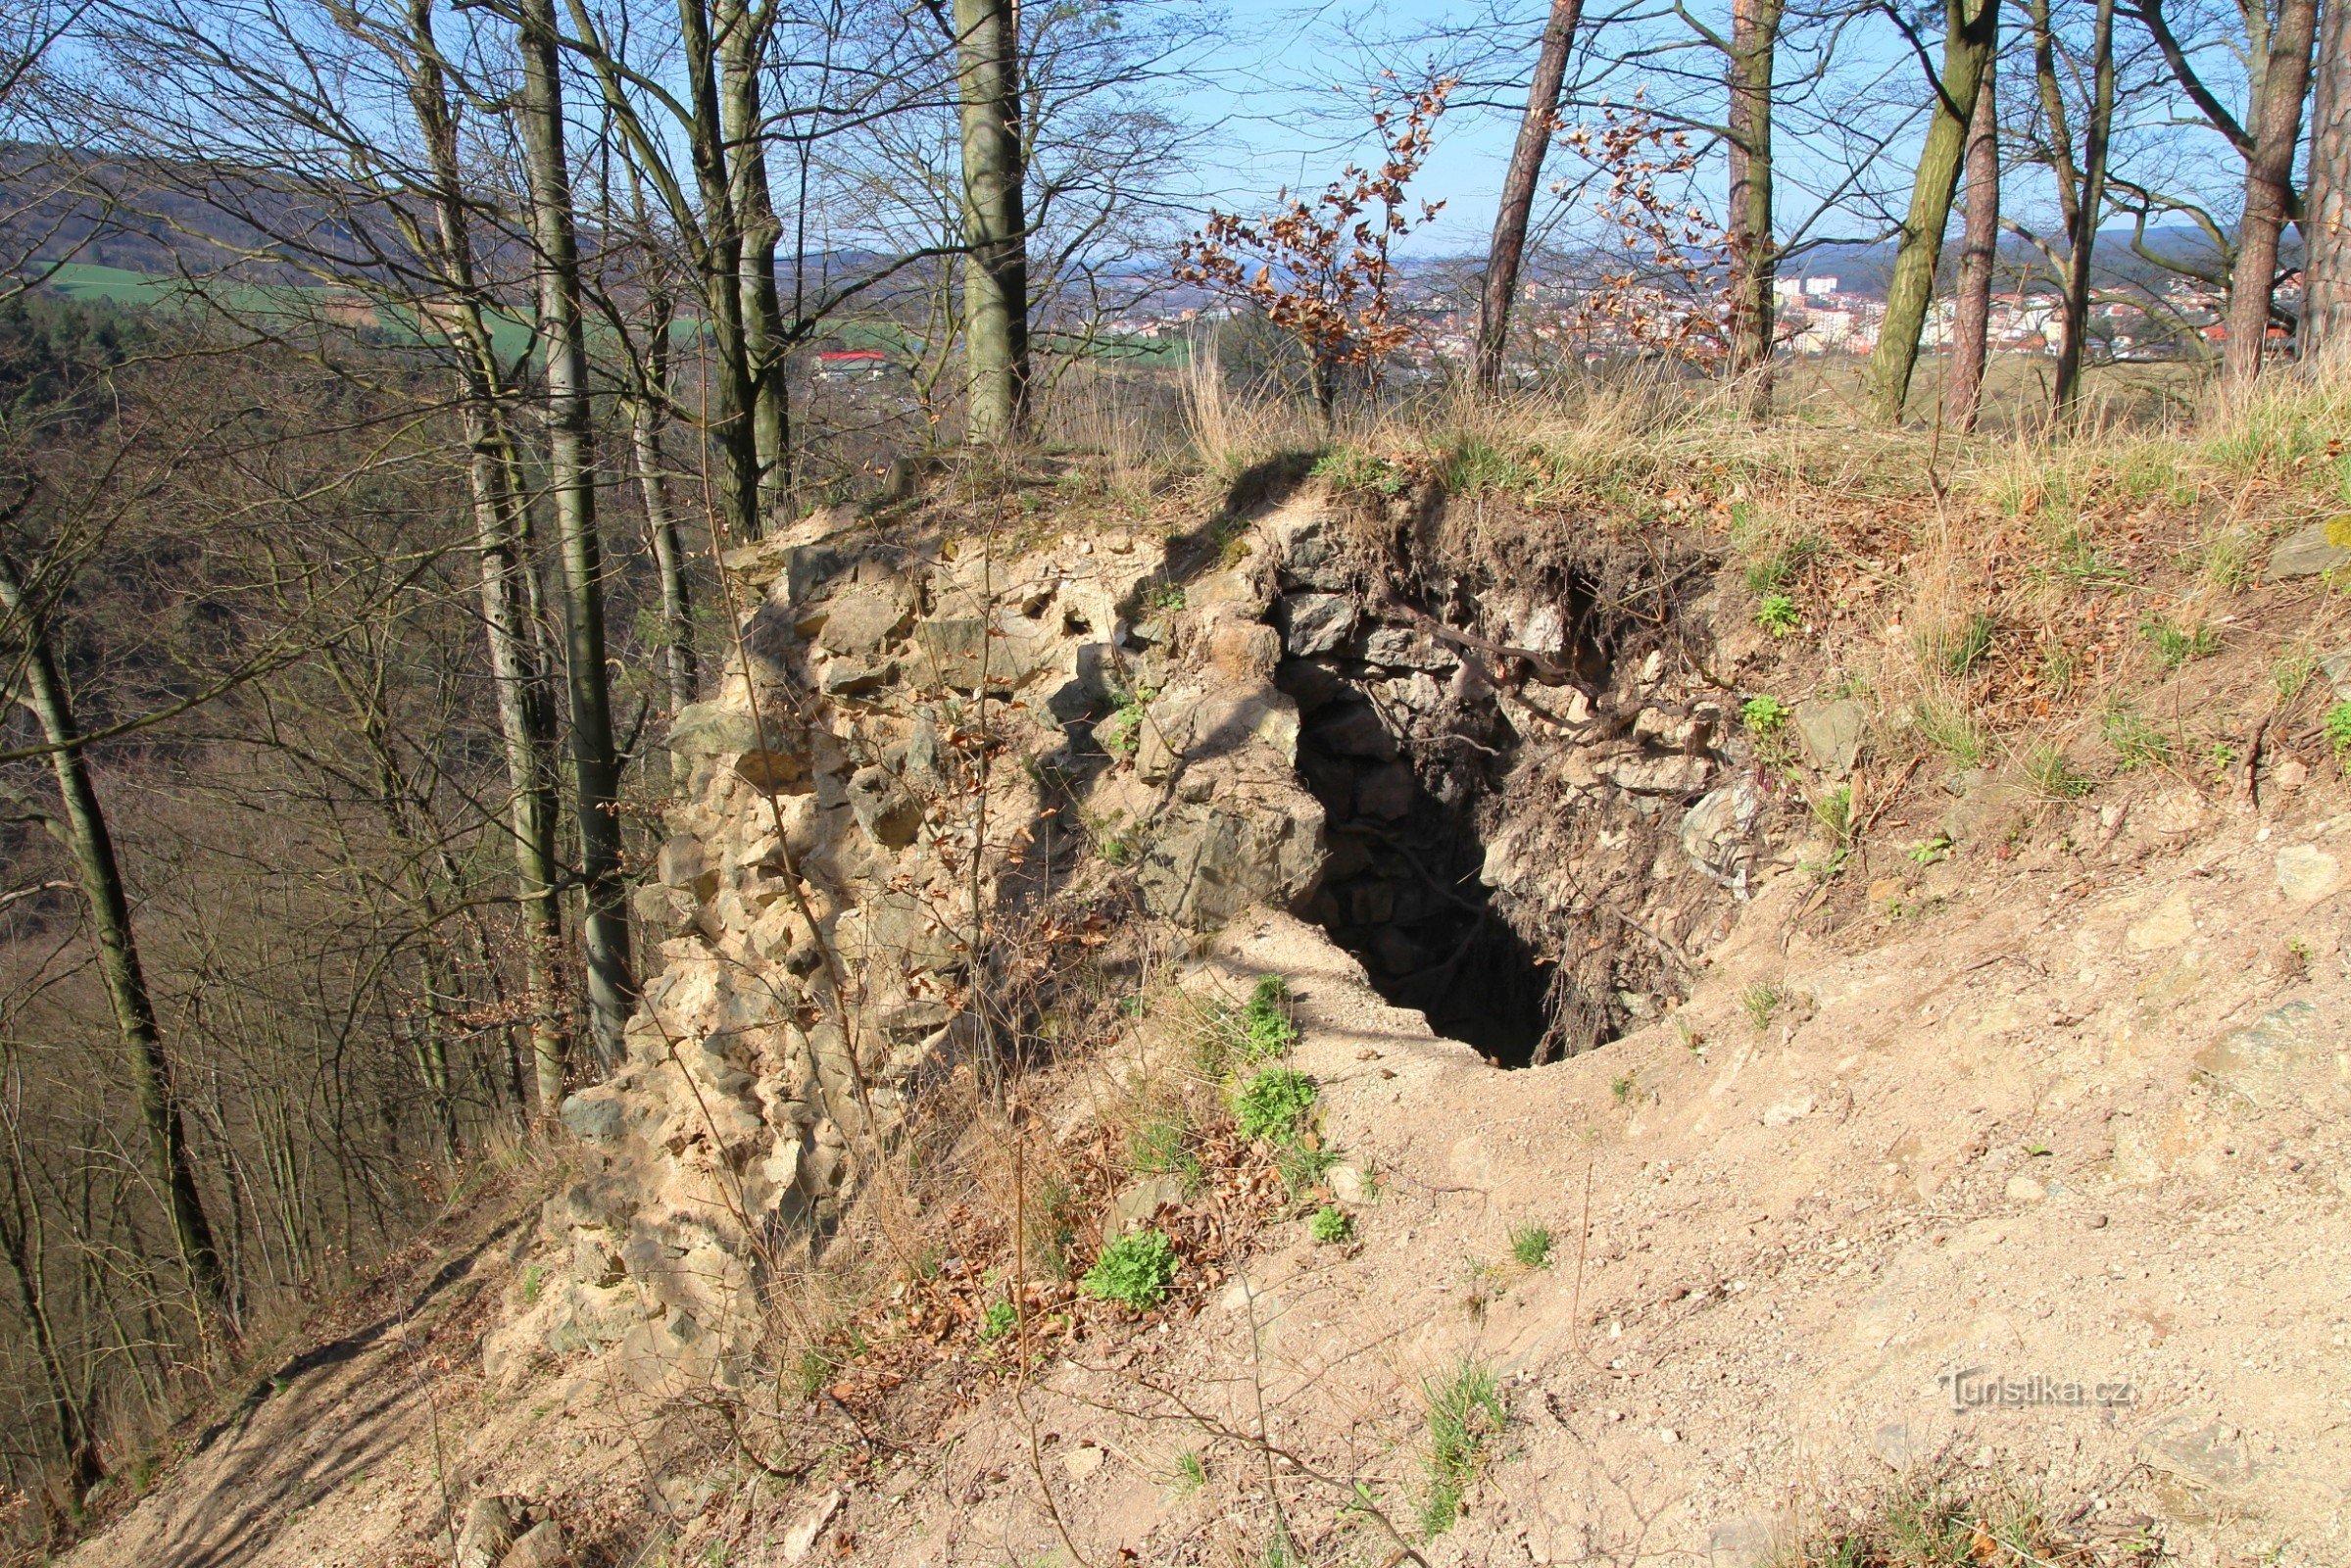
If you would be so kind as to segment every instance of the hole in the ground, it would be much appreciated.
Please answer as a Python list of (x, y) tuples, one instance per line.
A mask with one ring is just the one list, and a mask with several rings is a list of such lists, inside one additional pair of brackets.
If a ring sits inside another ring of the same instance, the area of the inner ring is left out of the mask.
[(1473, 736), (1462, 736), (1442, 748), (1458, 756), (1424, 756), (1417, 769), (1356, 677), (1338, 660), (1291, 659), (1281, 664), (1276, 681), (1301, 705), (1298, 772), (1325, 808), (1329, 852), (1324, 880), (1309, 911), (1339, 944), (1360, 959), (1379, 993), (1391, 1003), (1423, 1011), (1438, 1034), (1466, 1042), (1503, 1066), (1526, 1066), (1535, 1058), (1549, 1023), (1547, 996), (1553, 971), (1494, 907), (1480, 874), (1486, 852), (1475, 823), (1477, 802), (1503, 770), (1516, 738), (1497, 712)]

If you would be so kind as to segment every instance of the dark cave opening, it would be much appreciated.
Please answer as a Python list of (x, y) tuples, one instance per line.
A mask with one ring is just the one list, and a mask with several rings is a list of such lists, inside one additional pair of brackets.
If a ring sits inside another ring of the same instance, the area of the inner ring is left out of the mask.
[(1416, 760), (1375, 704), (1377, 686), (1336, 660), (1292, 658), (1277, 669), (1276, 682), (1299, 702), (1301, 718), (1298, 765), (1302, 780), (1325, 808), (1328, 856), (1322, 885), (1304, 912), (1362, 963), (1376, 990), (1395, 1005), (1421, 1010), (1439, 1035), (1463, 1041), (1499, 1065), (1520, 1068), (1534, 1060), (1549, 1024), (1550, 964), (1507, 922), (1481, 877), (1486, 851), (1476, 823), (1479, 800), (1505, 769), (1516, 737), (1491, 707), (1478, 734), (1424, 748)]

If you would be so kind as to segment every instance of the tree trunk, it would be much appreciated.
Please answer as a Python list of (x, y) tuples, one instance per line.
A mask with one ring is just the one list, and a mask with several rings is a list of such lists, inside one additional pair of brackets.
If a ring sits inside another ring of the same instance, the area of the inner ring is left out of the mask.
[(1988, 350), (1988, 316), (1997, 265), (2000, 206), (2000, 168), (1995, 57), (1987, 60), (1970, 129), (1965, 171), (1966, 200), (1962, 251), (1958, 273), (1954, 337), (1945, 396), (1945, 418), (1957, 431), (1970, 432), (1978, 426)]
[(593, 474), (590, 470), (591, 414), (572, 198), (563, 142), (563, 103), (553, 0), (522, 0), (520, 125), (528, 176), (541, 335), (544, 344), (550, 489), (553, 495), (564, 587), (564, 616), (575, 796), (581, 852), (588, 1004), (596, 1050), (608, 1069), (624, 1056), (624, 1027), (635, 1001), (626, 890), (621, 873), (621, 825), (617, 809), (619, 767), (612, 724)]
[(2282, 0), (2254, 98), (2243, 211), (2230, 273), (2223, 372), (2229, 382), (2243, 383), (2258, 374), (2266, 349), (2282, 225), (2294, 207), (2292, 179), (2317, 21), (2317, 0)]
[(2093, 34), (2092, 95), (2078, 161), (2059, 62), (2060, 47), (2050, 0), (2032, 0), (2031, 13), (2036, 88), (2047, 132), (2049, 165), (2058, 195), (2069, 255), (2060, 272), (2060, 341), (2050, 402), (2053, 418), (2069, 416), (2078, 396), (2088, 316), (2091, 269), (2098, 220), (2101, 214), (2114, 104), (2113, 11), (2111, 0), (2100, 0)]
[(1783, 0), (1734, 0), (1729, 83), (1730, 368), (1734, 375), (1750, 376), (1749, 415), (1757, 419), (1767, 416), (1771, 408), (1777, 252), (1774, 235), (1773, 117), (1776, 43), (1784, 7)]
[(29, 1177), (13, 1113), (8, 1126), (8, 1201), (0, 1213), (0, 1251), (6, 1254), (16, 1281), (19, 1308), (31, 1332), (53, 1412), (55, 1438), (65, 1465), (69, 1496), (75, 1508), (104, 1475), (102, 1456), (83, 1402), (74, 1390), (49, 1305), (45, 1256), (45, 1230), (37, 1194), (29, 1192)]
[(785, 334), (774, 268), (782, 228), (774, 213), (766, 160), (759, 74), (765, 33), (760, 19), (774, 14), (765, 6), (757, 13), (743, 0), (719, 0), (714, 12), (719, 68), (722, 127), (732, 155), (729, 168), (731, 196), (739, 237), (738, 287), (752, 391), (752, 436), (759, 466), (759, 490), (763, 528), (783, 519), (789, 468), (784, 413), (783, 353)]
[(1981, 85), (1997, 39), (1998, 0), (1945, 0), (1946, 39), (1934, 115), (1920, 160), (1888, 287), (1886, 309), (1871, 368), (1875, 412), (1884, 422), (1899, 422), (1906, 407), (1923, 326), (1931, 306), (1944, 233)]
[(963, 191), (966, 390), (966, 440), (987, 447), (1018, 441), (1026, 431), (1029, 395), (1028, 301), (1018, 27), (1015, 0), (954, 0)]
[(487, 325), (474, 269), (456, 129), (432, 26), (431, 0), (411, 0), (410, 20), (416, 57), (410, 64), (410, 94), (427, 148), (434, 187), (436, 259), (451, 296), (442, 314), (461, 360), (457, 378), (465, 437), (484, 626), (511, 789), (510, 819), (523, 920), (523, 950), (531, 1051), (540, 1115), (552, 1116), (561, 1101), (569, 1044), (560, 976), (563, 938), (557, 870), (558, 781), (554, 764), (555, 724), (535, 620), (526, 614), (520, 582), (528, 525), (504, 408), (503, 368)]
[(2351, 0), (2327, 0), (2324, 7), (2313, 112), (2309, 182), (2302, 224), (2307, 264), (2301, 351), (2305, 360), (2351, 355)]
[(1482, 286), (1473, 363), (1474, 385), (1489, 395), (1499, 390), (1507, 346), (1508, 330), (1534, 200), (1550, 139), (1555, 132), (1564, 74), (1583, 0), (1552, 0), (1524, 114), (1505, 175)]
[(181, 1111), (139, 956), (118, 860), (105, 817), (80, 748), (81, 739), (49, 640), (45, 613), (26, 599), (13, 565), (0, 561), (0, 606), (19, 620), (24, 642), (24, 700), (42, 728), (66, 813), (58, 831), (72, 854), (92, 925), (100, 972), (126, 1054), (148, 1145), (149, 1172), (170, 1218), (179, 1252), (199, 1306), (208, 1314), (225, 1314), (230, 1303), (213, 1230), (194, 1179)]
[(671, 716), (697, 699), (699, 674), (693, 636), (690, 587), (676, 524), (663, 484), (657, 403), (650, 397), (632, 400), (629, 409), (635, 461), (647, 520), (647, 530), (661, 584), (664, 663)]

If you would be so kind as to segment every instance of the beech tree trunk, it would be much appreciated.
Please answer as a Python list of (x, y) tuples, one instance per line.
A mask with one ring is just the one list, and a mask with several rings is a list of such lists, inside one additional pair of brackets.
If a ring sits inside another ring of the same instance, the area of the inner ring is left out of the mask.
[(2318, 0), (2282, 0), (2254, 96), (2243, 209), (2230, 274), (2224, 356), (2224, 378), (2239, 384), (2256, 376), (2264, 360), (2282, 226), (2294, 209), (2293, 175), (2304, 97), (2309, 87)]
[(1986, 65), (1970, 127), (1965, 170), (1966, 199), (1962, 250), (1958, 272), (1954, 333), (1945, 397), (1945, 418), (1955, 429), (1968, 433), (1977, 427), (1987, 362), (1989, 306), (1997, 268), (2000, 207), (2000, 169), (1995, 56)]
[(1935, 278), (1977, 99), (1997, 39), (1998, 0), (1945, 0), (1946, 38), (1933, 120), (1922, 152), (1888, 287), (1886, 310), (1870, 368), (1876, 416), (1887, 423), (1899, 422), (1906, 407), (1925, 320), (1933, 302)]
[(562, 87), (552, 0), (521, 0), (522, 90), (516, 118), (524, 145), (538, 283), (539, 328), (545, 356), (549, 475), (563, 570), (575, 804), (581, 849), (588, 1006), (597, 1053), (607, 1068), (623, 1058), (625, 1024), (635, 1002), (626, 889), (620, 869), (619, 768), (612, 721), (593, 473), (590, 468), (591, 412), (573, 206), (564, 148)]
[(1785, 0), (1734, 0), (1729, 80), (1730, 368), (1733, 374), (1750, 377), (1749, 415), (1757, 419), (1769, 415), (1773, 393), (1771, 367), (1774, 338), (1777, 251), (1774, 233), (1773, 98), (1777, 38)]
[(556, 848), (559, 783), (554, 762), (555, 721), (536, 621), (525, 612), (528, 519), (505, 408), (504, 368), (487, 325), (473, 262), (456, 127), (432, 24), (431, 0), (411, 0), (410, 21), (416, 52), (409, 65), (411, 100), (426, 144), (432, 177), (435, 226), (430, 242), (450, 297), (433, 308), (459, 354), (458, 388), (465, 436), (484, 625), (512, 797), (509, 812), (524, 924), (523, 946), (530, 1042), (539, 1115), (552, 1117), (561, 1100), (569, 1047), (561, 972), (563, 938)]
[(2307, 264), (2304, 314), (2299, 334), (2304, 360), (2351, 355), (2351, 0), (2326, 0), (2318, 42), (2317, 82), (2313, 104), (2309, 182), (2302, 224)]
[(1028, 297), (1017, 8), (1014, 0), (954, 0), (961, 142), (966, 378), (966, 440), (977, 446), (999, 445), (1019, 440), (1026, 431), (1029, 397)]
[(1533, 205), (1548, 146), (1555, 131), (1565, 71), (1582, 8), (1582, 0), (1552, 0), (1524, 114), (1504, 178), (1482, 286), (1473, 360), (1474, 385), (1490, 394), (1498, 391), (1505, 360), (1509, 327)]
[(81, 750), (81, 736), (51, 646), (45, 612), (26, 597), (13, 564), (0, 560), (0, 607), (18, 621), (24, 656), (24, 701), (41, 728), (63, 803), (65, 819), (54, 827), (72, 855), (91, 924), (99, 968), (130, 1072), (148, 1147), (149, 1175), (173, 1231), (176, 1246), (199, 1307), (209, 1315), (227, 1313), (230, 1303), (214, 1231), (193, 1174), (181, 1109), (139, 956), (122, 879), (108, 824)]
[(758, 463), (762, 532), (783, 519), (789, 477), (783, 352), (785, 331), (775, 274), (781, 225), (774, 212), (765, 152), (765, 129), (759, 81), (765, 32), (759, 19), (773, 13), (763, 6), (757, 12), (743, 0), (720, 0), (715, 9), (722, 125), (731, 157), (728, 179), (739, 238), (738, 287), (752, 398), (752, 440)]

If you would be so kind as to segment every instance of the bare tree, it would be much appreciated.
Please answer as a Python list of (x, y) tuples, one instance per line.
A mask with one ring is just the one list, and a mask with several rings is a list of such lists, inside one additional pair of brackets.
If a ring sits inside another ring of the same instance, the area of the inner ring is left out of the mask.
[(1018, 18), (1014, 0), (954, 0), (951, 25), (956, 52), (962, 165), (967, 439), (977, 445), (1000, 445), (1022, 438), (1029, 416), (1029, 302)]
[(1582, 0), (1553, 0), (1541, 40), (1528, 99), (1505, 174), (1481, 287), (1473, 368), (1474, 383), (1489, 394), (1500, 387), (1510, 320), (1525, 251), (1531, 213), (1547, 149), (1556, 130), (1566, 66), (1582, 10)]
[(1987, 363), (1990, 303), (1998, 257), (2000, 210), (2000, 159), (1995, 52), (1987, 64), (1970, 127), (1965, 170), (1966, 204), (1949, 371), (1946, 383), (1944, 416), (1953, 427), (1964, 432), (1977, 428)]
[(1944, 235), (1978, 96), (1997, 42), (1998, 0), (1944, 0), (1945, 39), (1939, 71), (1929, 64), (1925, 44), (1903, 24), (1933, 90), (1932, 117), (1913, 181), (1907, 216), (1902, 222), (1884, 318), (1870, 368), (1875, 412), (1883, 421), (1898, 423), (1906, 407), (1923, 328), (1930, 308)]
[(2304, 310), (2300, 337), (2304, 358), (2344, 352), (2343, 345), (2351, 344), (2351, 0), (2327, 0), (2318, 43), (2317, 83), (2313, 106), (2308, 200), (2301, 225), (2306, 254)]

